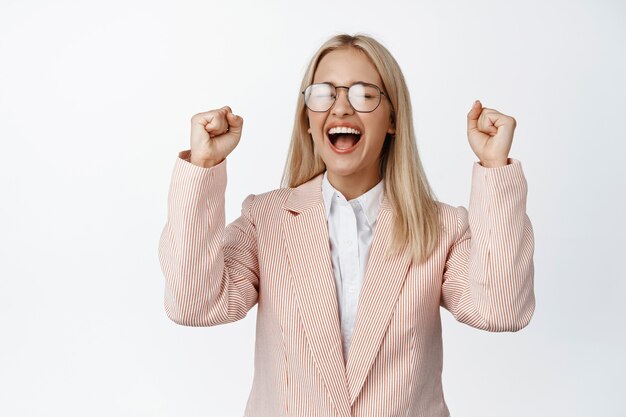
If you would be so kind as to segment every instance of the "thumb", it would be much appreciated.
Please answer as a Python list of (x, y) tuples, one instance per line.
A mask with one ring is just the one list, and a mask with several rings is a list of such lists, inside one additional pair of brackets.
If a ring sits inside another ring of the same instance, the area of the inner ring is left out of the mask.
[(226, 116), (227, 117), (227, 121), (229, 125), (229, 130), (232, 132), (240, 132), (243, 124), (243, 118), (240, 116), (235, 115), (231, 112), (228, 112)]
[(468, 131), (474, 130), (477, 129), (477, 122), (482, 110), (482, 105), (479, 100), (476, 100), (473, 104), (468, 114), (467, 115), (468, 126)]

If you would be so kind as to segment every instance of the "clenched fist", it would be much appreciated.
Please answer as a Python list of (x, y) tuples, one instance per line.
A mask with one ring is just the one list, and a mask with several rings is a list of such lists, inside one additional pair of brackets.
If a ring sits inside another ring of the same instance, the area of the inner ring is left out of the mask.
[(233, 114), (230, 107), (226, 106), (219, 109), (196, 114), (191, 119), (191, 149), (190, 162), (196, 165), (207, 168), (217, 165), (225, 159), (233, 150), (237, 145), (241, 137), (243, 122), (242, 117)]
[(503, 114), (493, 109), (484, 108), (478, 99), (473, 105), (467, 116), (468, 129), (467, 133), (469, 142), (472, 149), (480, 160), (481, 164), (486, 167), (497, 167), (507, 165), (509, 152), (512, 144), (513, 134), (516, 127), (516, 120), (512, 117)]

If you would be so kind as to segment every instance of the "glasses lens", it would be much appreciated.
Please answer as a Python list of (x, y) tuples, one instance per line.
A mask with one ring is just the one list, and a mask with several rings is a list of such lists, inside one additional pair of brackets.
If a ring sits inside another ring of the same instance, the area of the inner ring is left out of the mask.
[(380, 90), (374, 85), (363, 84), (355, 84), (350, 87), (348, 93), (350, 102), (354, 109), (359, 112), (370, 112), (376, 109), (380, 102)]
[(305, 103), (308, 108), (313, 111), (322, 112), (327, 111), (332, 105), (334, 101), (336, 92), (334, 87), (329, 84), (311, 84), (305, 91)]

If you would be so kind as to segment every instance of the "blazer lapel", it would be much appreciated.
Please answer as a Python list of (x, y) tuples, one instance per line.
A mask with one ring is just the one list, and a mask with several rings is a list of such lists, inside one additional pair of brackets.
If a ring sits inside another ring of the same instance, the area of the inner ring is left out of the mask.
[(383, 201), (379, 212), (363, 285), (359, 298), (356, 320), (346, 366), (346, 371), (351, 406), (353, 404), (361, 389), (377, 354), (408, 271), (410, 260), (406, 245), (398, 254), (386, 258), (386, 250), (392, 236), (393, 214), (389, 201), (385, 197)]
[(340, 416), (350, 416), (350, 403), (348, 397), (348, 387), (346, 379), (346, 370), (343, 357), (336, 289), (332, 266), (327, 224), (324, 204), (321, 193), (322, 174), (310, 181), (294, 189), (283, 207), (290, 212), (282, 228), (283, 240), (291, 272), (291, 279), (307, 340), (313, 356)]

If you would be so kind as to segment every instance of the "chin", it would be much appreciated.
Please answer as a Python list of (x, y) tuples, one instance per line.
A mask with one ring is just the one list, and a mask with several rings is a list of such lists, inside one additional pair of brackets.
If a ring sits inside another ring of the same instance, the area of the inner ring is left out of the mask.
[(355, 166), (354, 164), (346, 163), (337, 163), (337, 161), (332, 161), (329, 163), (325, 163), (327, 171), (335, 175), (344, 177), (356, 175), (366, 170), (365, 168), (360, 166)]

